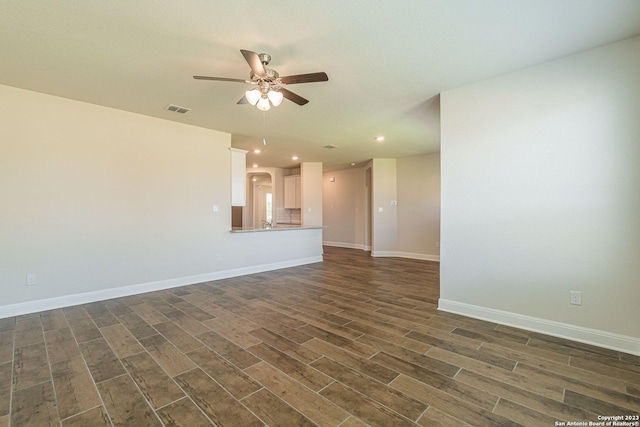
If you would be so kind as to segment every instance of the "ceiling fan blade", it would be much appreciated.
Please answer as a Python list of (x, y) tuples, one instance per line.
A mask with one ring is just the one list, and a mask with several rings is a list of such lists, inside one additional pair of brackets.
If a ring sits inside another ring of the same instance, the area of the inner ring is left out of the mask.
[(291, 84), (306, 83), (317, 82), (328, 81), (328, 75), (324, 72), (315, 72), (317, 73), (302, 74), (298, 75), (294, 75), (282, 77), (279, 79), (285, 84)]
[(244, 96), (236, 103), (240, 105), (243, 104), (248, 104), (248, 100), (247, 100), (246, 96)]
[(310, 101), (286, 89), (282, 88), (278, 90), (278, 91), (282, 93), (284, 97), (285, 98), (299, 105), (304, 105), (306, 104)]
[(258, 54), (252, 51), (244, 50), (240, 50), (249, 65), (254, 74), (258, 76), (263, 77), (267, 74)]
[(194, 79), (205, 80), (223, 81), (232, 82), (239, 82), (243, 83), (246, 81), (243, 79), (228, 78), (218, 77), (198, 76), (193, 76)]

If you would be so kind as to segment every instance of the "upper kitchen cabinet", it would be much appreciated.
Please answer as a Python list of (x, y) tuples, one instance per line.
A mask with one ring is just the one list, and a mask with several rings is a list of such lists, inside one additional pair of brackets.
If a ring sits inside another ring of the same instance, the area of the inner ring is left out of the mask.
[(291, 175), (284, 177), (284, 208), (289, 209), (297, 209), (301, 208), (301, 190), (300, 175)]

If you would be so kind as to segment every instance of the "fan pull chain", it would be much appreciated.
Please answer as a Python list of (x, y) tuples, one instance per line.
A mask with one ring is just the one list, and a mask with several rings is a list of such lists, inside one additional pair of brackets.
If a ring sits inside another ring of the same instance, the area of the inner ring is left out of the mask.
[(266, 131), (265, 132), (266, 126), (266, 112), (263, 111), (263, 141), (262, 141), (264, 146), (268, 145), (267, 144), (265, 135)]

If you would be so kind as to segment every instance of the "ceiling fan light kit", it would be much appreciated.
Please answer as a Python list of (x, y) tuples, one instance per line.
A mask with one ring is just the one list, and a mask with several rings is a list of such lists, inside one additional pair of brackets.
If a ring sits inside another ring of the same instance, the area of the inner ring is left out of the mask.
[(292, 84), (328, 81), (328, 77), (326, 73), (320, 72), (280, 77), (277, 71), (266, 67), (269, 63), (271, 59), (271, 55), (264, 53), (258, 54), (254, 52), (246, 50), (240, 50), (251, 69), (249, 80), (219, 77), (193, 76), (195, 79), (247, 83), (258, 87), (247, 91), (238, 104), (248, 103), (262, 111), (266, 111), (270, 110), (272, 106), (279, 106), (285, 98), (299, 105), (304, 105), (310, 101), (288, 90), (284, 86)]
[(279, 106), (282, 102), (284, 98), (283, 94), (281, 92), (275, 91), (270, 91), (268, 94), (268, 98), (271, 103), (275, 106)]
[(247, 100), (251, 105), (255, 106), (258, 101), (261, 97), (261, 92), (257, 89), (252, 89), (254, 90), (249, 90), (245, 92), (245, 96)]
[(269, 98), (263, 98), (261, 97), (256, 104), (256, 106), (259, 110), (264, 111), (268, 111), (271, 107), (270, 103), (268, 99)]
[(268, 111), (272, 106), (276, 107), (280, 105), (284, 97), (282, 93), (275, 90), (269, 87), (263, 87), (262, 91), (257, 89), (249, 90), (245, 92), (245, 97), (249, 104), (256, 106), (259, 110), (264, 111)]

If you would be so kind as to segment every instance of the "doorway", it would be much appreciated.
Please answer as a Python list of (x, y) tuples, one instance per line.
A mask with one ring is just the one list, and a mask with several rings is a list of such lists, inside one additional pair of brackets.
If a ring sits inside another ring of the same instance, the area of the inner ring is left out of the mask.
[(273, 224), (273, 198), (272, 187), (270, 183), (268, 184), (261, 183), (261, 184), (256, 183), (254, 186), (254, 222), (254, 227), (261, 227), (268, 223), (269, 225)]
[(243, 212), (243, 217), (244, 227), (249, 228), (261, 228), (266, 220), (271, 223), (275, 216), (275, 204), (272, 179), (271, 174), (264, 172), (252, 172), (247, 174), (247, 202)]

